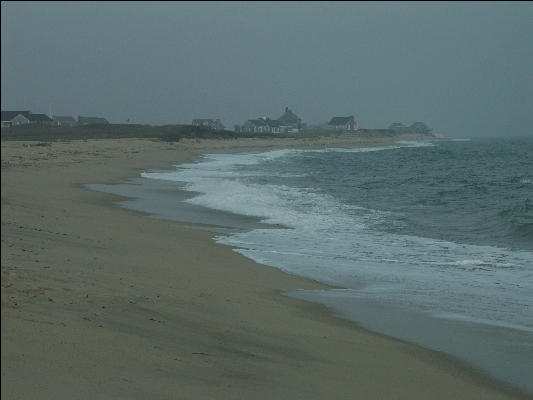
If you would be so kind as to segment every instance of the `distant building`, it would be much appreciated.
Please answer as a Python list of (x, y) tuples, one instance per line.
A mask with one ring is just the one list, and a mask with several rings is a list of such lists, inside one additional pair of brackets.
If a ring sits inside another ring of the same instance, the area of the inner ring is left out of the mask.
[(236, 131), (252, 133), (280, 133), (281, 127), (279, 121), (273, 120), (269, 118), (265, 117), (259, 117), (259, 118), (251, 120), (246, 121), (241, 127), (236, 126)]
[(427, 134), (431, 134), (432, 129), (428, 127), (425, 123), (421, 122), (416, 122), (409, 126), (408, 128), (411, 133)]
[(301, 119), (296, 115), (286, 106), (284, 114), (280, 116), (277, 120), (280, 124), (281, 127), (285, 127), (287, 131), (298, 131), (304, 127)]
[(106, 125), (110, 123), (104, 118), (98, 117), (88, 117), (78, 116), (78, 125), (82, 126), (91, 125)]
[(21, 125), (32, 124), (53, 125), (54, 121), (49, 117), (45, 114), (34, 114), (28, 110), (23, 111), (2, 111), (1, 120), (2, 127), (8, 127)]
[(282, 133), (282, 129), (284, 129), (284, 128), (279, 120), (274, 120), (268, 119), (267, 121), (267, 125), (269, 128), (269, 132), (272, 133)]
[(48, 116), (49, 115), (43, 114), (36, 114), (30, 113), (28, 118), (31, 124), (49, 125), (50, 126), (55, 124), (53, 119)]
[(293, 113), (287, 106), (284, 113), (284, 114), (277, 119), (271, 119), (267, 117), (260, 117), (256, 119), (249, 120), (240, 126), (236, 124), (235, 129), (236, 132), (257, 133), (275, 133), (297, 132), (305, 126), (300, 118)]
[(226, 127), (222, 124), (220, 119), (193, 119), (192, 121), (192, 125), (195, 126), (201, 126), (210, 128), (216, 130), (222, 130)]
[(260, 133), (267, 132), (268, 128), (267, 129), (266, 118), (259, 118), (257, 119), (249, 120), (244, 123), (240, 128), (240, 131), (243, 132), (256, 133)]
[(405, 132), (406, 126), (402, 123), (397, 122), (391, 124), (388, 129), (389, 129), (395, 132), (396, 133), (401, 133)]
[(30, 123), (29, 117), (32, 111), (27, 110), (25, 111), (1, 111), (1, 127), (8, 127), (26, 124)]
[(53, 120), (54, 120), (57, 126), (63, 126), (72, 127), (77, 125), (76, 121), (73, 117), (69, 116), (53, 116)]
[(333, 129), (337, 131), (356, 131), (358, 128), (357, 122), (355, 120), (354, 116), (349, 116), (347, 117), (333, 117), (328, 124), (328, 128)]
[(421, 122), (415, 122), (409, 126), (405, 126), (404, 124), (396, 122), (391, 124), (388, 129), (392, 130), (395, 133), (413, 133), (431, 135), (432, 129), (428, 127), (425, 123)]
[(236, 132), (264, 133), (279, 133), (288, 132), (288, 127), (283, 125), (277, 120), (273, 120), (269, 118), (265, 117), (259, 117), (261, 118), (246, 121), (242, 126), (236, 126)]

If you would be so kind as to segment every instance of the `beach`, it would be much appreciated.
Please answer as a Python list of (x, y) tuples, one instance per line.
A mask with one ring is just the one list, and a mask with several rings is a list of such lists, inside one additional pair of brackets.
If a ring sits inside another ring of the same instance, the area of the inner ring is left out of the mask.
[(326, 307), (280, 295), (286, 291), (322, 289), (327, 286), (259, 264), (213, 241), (213, 232), (197, 229), (189, 224), (151, 218), (144, 214), (114, 206), (119, 197), (86, 189), (85, 184), (110, 184), (137, 177), (145, 169), (169, 168), (176, 164), (192, 161), (204, 153), (291, 147), (297, 148), (360, 145), (386, 145), (391, 139), (365, 141), (353, 138), (314, 140), (183, 140), (177, 143), (136, 139), (114, 139), (60, 142), (30, 142), (2, 141), (2, 396), (9, 399), (44, 398), (134, 398), (167, 399), (305, 398), (424, 399), (428, 398), (483, 399), (528, 398), (522, 394), (488, 378), (446, 355), (361, 329), (351, 322), (333, 317)]

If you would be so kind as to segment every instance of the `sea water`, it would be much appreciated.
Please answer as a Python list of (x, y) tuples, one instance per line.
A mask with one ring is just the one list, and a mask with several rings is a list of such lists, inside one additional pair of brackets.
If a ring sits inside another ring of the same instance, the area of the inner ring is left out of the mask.
[(179, 165), (173, 171), (148, 171), (142, 174), (144, 180), (170, 186), (174, 185), (192, 194), (181, 202), (192, 206), (261, 219), (263, 225), (219, 235), (217, 242), (237, 247), (236, 251), (260, 263), (279, 268), (286, 272), (314, 279), (341, 288), (321, 291), (295, 291), (287, 295), (325, 304), (335, 313), (370, 329), (452, 355), (496, 378), (533, 393), (533, 139), (499, 139), (463, 141), (401, 142), (391, 146), (302, 150), (277, 150), (255, 153), (207, 154), (199, 162)]

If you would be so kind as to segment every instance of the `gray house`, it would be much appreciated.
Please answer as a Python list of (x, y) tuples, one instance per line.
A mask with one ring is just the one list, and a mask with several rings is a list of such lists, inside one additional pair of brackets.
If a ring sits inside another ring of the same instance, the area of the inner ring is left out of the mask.
[(388, 129), (392, 130), (396, 133), (410, 133), (425, 134), (429, 135), (432, 131), (432, 129), (428, 127), (425, 123), (421, 122), (415, 122), (409, 126), (405, 126), (404, 124), (396, 122), (391, 124)]
[(57, 126), (63, 126), (72, 127), (77, 125), (76, 121), (73, 117), (69, 116), (53, 116), (53, 120), (54, 120)]
[(349, 116), (347, 117), (333, 117), (328, 124), (328, 128), (333, 129), (337, 131), (356, 131), (358, 128), (357, 122), (355, 120), (354, 116)]
[(110, 123), (104, 118), (98, 117), (90, 117), (78, 116), (78, 125), (84, 126), (85, 125), (106, 125)]
[(269, 119), (265, 117), (261, 117), (256, 119), (246, 121), (240, 128), (241, 133), (242, 132), (259, 133), (266, 133), (270, 132), (270, 129), (267, 123)]
[(432, 130), (432, 129), (427, 126), (424, 122), (415, 122), (410, 126), (407, 128), (413, 133), (426, 134), (430, 134)]
[(297, 132), (305, 126), (300, 118), (297, 116), (287, 107), (285, 110), (284, 114), (277, 119), (271, 119), (267, 117), (260, 117), (256, 119), (246, 121), (242, 126), (236, 125), (234, 130), (238, 132), (261, 133), (274, 133)]
[(280, 116), (277, 120), (282, 128), (283, 131), (296, 132), (303, 128), (304, 126), (301, 119), (295, 114), (286, 106), (284, 114)]
[(8, 127), (26, 124), (30, 123), (29, 117), (32, 111), (27, 110), (25, 111), (1, 111), (1, 127)]
[(221, 123), (220, 119), (193, 119), (192, 121), (192, 125), (195, 126), (201, 126), (206, 127), (217, 130), (222, 130), (226, 127)]
[(256, 119), (247, 121), (241, 126), (236, 126), (236, 131), (244, 132), (257, 133), (277, 133), (286, 132), (286, 127), (283, 127), (278, 120), (273, 120), (267, 117), (261, 117)]
[(396, 133), (404, 133), (407, 127), (402, 123), (396, 122), (390, 125), (388, 129), (389, 129), (395, 132)]
[(45, 114), (36, 114), (30, 113), (28, 117), (29, 120), (31, 124), (49, 125), (50, 126), (55, 124), (54, 120)]

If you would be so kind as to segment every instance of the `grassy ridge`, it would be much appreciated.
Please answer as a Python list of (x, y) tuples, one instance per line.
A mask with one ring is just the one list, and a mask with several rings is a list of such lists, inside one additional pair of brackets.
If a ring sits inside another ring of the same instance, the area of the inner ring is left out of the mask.
[[(240, 133), (224, 130), (214, 130), (209, 128), (189, 125), (170, 125), (156, 126), (136, 124), (123, 124), (93, 125), (70, 127), (62, 127), (30, 124), (1, 129), (1, 140), (41, 141), (45, 142), (52, 141), (122, 138), (144, 138), (176, 142), (182, 139), (225, 139), (248, 138), (272, 138), (276, 137), (293, 138), (304, 138), (333, 137), (344, 135), (340, 132), (323, 130), (313, 130), (296, 133), (273, 134), (267, 133)], [(396, 136), (394, 132), (386, 129), (361, 129), (355, 133), (347, 133), (363, 138), (389, 137)]]
[(240, 137), (262, 137), (259, 135), (249, 135), (228, 131), (221, 130), (219, 131), (204, 127), (200, 127), (189, 125), (170, 125), (158, 126), (127, 124), (111, 124), (107, 125), (93, 125), (70, 127), (63, 127), (39, 125), (23, 125), (7, 128), (2, 128), (1, 133), (2, 140), (46, 141), (76, 140), (118, 138), (149, 138), (170, 141), (178, 141), (185, 138), (215, 138), (228, 139)]

